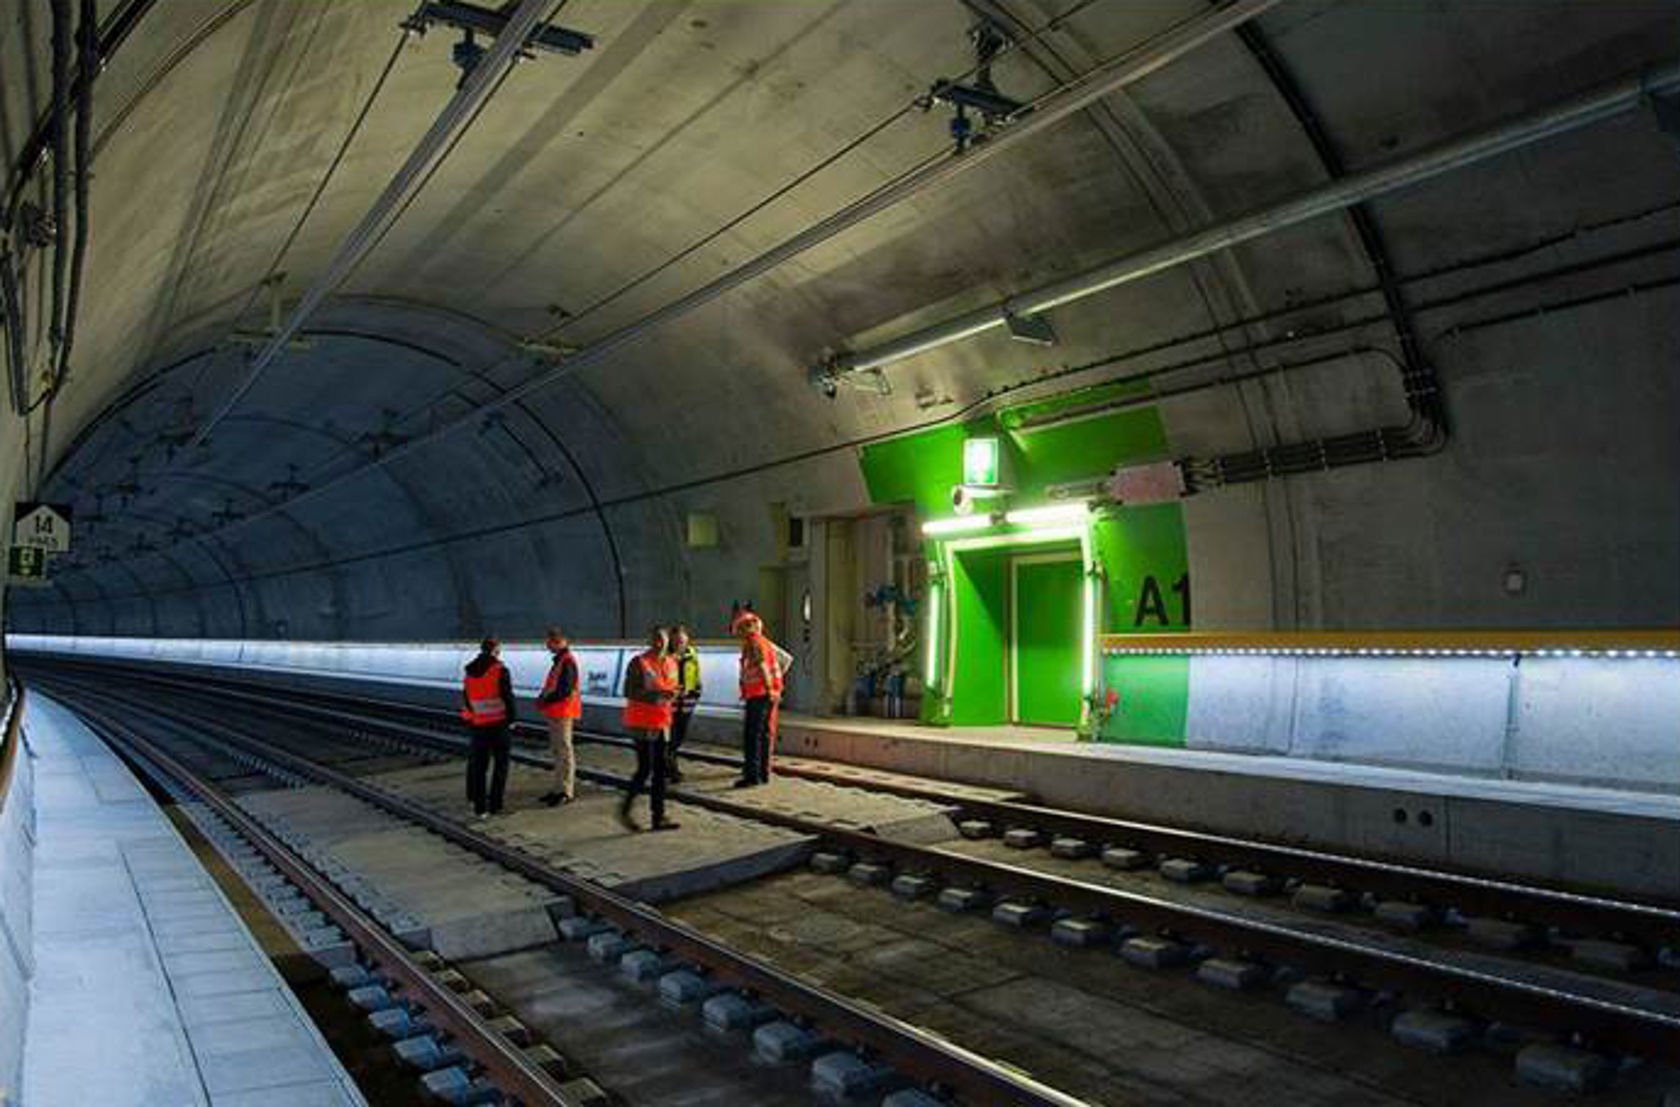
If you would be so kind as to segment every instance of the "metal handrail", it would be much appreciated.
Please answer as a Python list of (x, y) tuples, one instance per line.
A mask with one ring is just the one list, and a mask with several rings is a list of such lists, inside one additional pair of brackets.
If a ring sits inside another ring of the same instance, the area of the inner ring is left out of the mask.
[(6, 704), (4, 722), (0, 726), (0, 814), (4, 813), (15, 763), (21, 743), (20, 734), (25, 702), (25, 689), (23, 683), (8, 674), (6, 681), (8, 696)]

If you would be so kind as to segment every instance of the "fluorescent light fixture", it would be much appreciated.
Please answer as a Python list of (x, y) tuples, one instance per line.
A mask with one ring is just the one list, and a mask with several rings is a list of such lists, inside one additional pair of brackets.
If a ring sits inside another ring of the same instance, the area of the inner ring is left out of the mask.
[(1086, 521), (1089, 514), (1088, 504), (1081, 501), (1012, 511), (1006, 513), (1003, 520), (1010, 525), (1028, 527), (1059, 525)]
[(927, 688), (937, 689), (940, 683), (939, 678), (940, 646), (939, 637), (942, 588), (938, 581), (931, 581), (928, 586), (927, 599), (928, 606), (925, 633), (926, 640), (925, 645), (924, 683)]
[(1088, 568), (1083, 577), (1082, 660), (1082, 695), (1088, 703), (1096, 685), (1097, 626), (1098, 576)]
[(973, 532), (988, 529), (994, 524), (992, 518), (984, 513), (975, 515), (928, 521), (922, 524), (921, 530), (924, 535), (933, 536)]

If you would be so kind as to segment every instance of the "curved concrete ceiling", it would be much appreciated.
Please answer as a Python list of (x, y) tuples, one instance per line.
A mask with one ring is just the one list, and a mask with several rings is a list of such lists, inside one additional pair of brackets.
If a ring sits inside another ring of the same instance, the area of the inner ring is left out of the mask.
[[(1358, 321), (1347, 340), (1391, 357), (1344, 356), (1286, 379), (1199, 392), (1167, 409), (1175, 452), (1216, 452), (1405, 420), (1395, 322), (1376, 289), (1384, 265), (1415, 303), (1437, 301), (1423, 355), (1453, 372), (1439, 337), (1469, 312), (1452, 294), (1573, 262), (1585, 227), (1592, 255), (1647, 248), (1614, 275), (1627, 283), (1662, 273), (1680, 184), (1672, 138), (1638, 111), (1371, 203), (1374, 239), (1343, 214), (1313, 221), (1057, 310), (1052, 350), (989, 333), (892, 365), (890, 394), (812, 389), (806, 372), (828, 352), (866, 345), (1307, 190), (1326, 180), (1675, 59), (1676, 2), (1411, 3), (1407, 0), (1291, 0), (943, 186), (928, 190), (484, 418), (429, 438), (540, 374), (950, 148), (947, 109), (914, 107), (932, 82), (973, 65), (968, 29), (986, 18), (1018, 40), (993, 71), (999, 89), (1030, 101), (1208, 11), (1200, 0), (1135, 4), (1111, 0), (840, 0), (782, 3), (573, 0), (555, 18), (597, 39), (581, 57), (544, 54), (516, 66), (388, 232), (202, 445), (192, 438), (241, 380), (254, 348), (234, 336), (267, 324), (269, 273), (289, 299), (314, 282), (455, 91), (450, 32), (403, 36), (409, 0), (304, 5), (281, 0), (176, 0), (151, 7), (95, 84), (90, 249), (71, 374), (30, 440), (48, 475), (30, 490), (101, 517), (53, 590), (11, 600), (13, 625), (101, 632), (396, 637), (532, 631), (556, 608), (582, 633), (618, 634), (656, 616), (701, 613), (751, 589), (766, 499), (816, 514), (866, 506), (852, 443), (962, 414), (995, 393), (1024, 396), (1200, 356), (1216, 376), (1262, 365), (1244, 346)], [(7, 164), (48, 105), (47, 4), (15, 5), (0, 48)], [(697, 566), (680, 546), (681, 513), (696, 504), (723, 514), (738, 537), (733, 562)], [(1516, 285), (1473, 306), (1522, 309), (1538, 297)], [(1238, 321), (1320, 303), (1274, 325)], [(36, 172), (22, 194), (43, 203), (48, 173)], [(335, 166), (340, 144), (365, 109), (365, 121)]]

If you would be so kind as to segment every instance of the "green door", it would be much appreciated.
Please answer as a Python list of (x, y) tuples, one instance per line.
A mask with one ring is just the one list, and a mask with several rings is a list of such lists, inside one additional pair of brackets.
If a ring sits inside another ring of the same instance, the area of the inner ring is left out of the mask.
[(1080, 645), (1081, 609), (1081, 564), (1077, 553), (1018, 556), (1012, 564), (1013, 623), (1011, 669), (1015, 721), (1022, 724), (1073, 727), (1079, 723), (1081, 667)]

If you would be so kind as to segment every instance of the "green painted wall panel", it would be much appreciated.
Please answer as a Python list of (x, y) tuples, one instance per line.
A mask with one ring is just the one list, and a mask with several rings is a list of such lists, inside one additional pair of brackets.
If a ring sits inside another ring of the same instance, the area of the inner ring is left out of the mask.
[(1104, 657), (1103, 687), (1117, 694), (1118, 702), (1099, 733), (1100, 740), (1137, 744), (1176, 747), (1184, 747), (1189, 685), (1189, 659), (1185, 657), (1131, 656)]
[(1095, 554), (1106, 574), (1105, 631), (1112, 633), (1141, 633), (1153, 631), (1181, 631), (1189, 628), (1193, 606), (1181, 505), (1175, 503), (1118, 509), (1094, 525)]
[(950, 489), (961, 481), (962, 443), (968, 436), (968, 430), (959, 424), (864, 446), (859, 452), (860, 464), (873, 504), (913, 502), (923, 514), (941, 516), (950, 514)]
[(990, 550), (958, 553), (951, 558), (957, 630), (956, 639), (957, 659), (951, 692), (951, 712), (947, 721), (954, 725), (996, 725), (1008, 720), (1006, 652), (1008, 628), (1008, 586), (1009, 560), (1007, 552)]
[(1066, 559), (1052, 562), (1025, 560), (1013, 564), (1015, 612), (1015, 666), (1017, 721), (1028, 725), (1077, 726), (1080, 720), (1080, 641), (1084, 574), (1077, 550)]
[(1102, 476), (1124, 462), (1157, 459), (1167, 454), (1167, 443), (1158, 411), (1153, 407), (1134, 409), (1080, 419), (1038, 430), (1016, 431), (1010, 436), (1023, 459), (1021, 487), (1035, 489), (1058, 483)]

